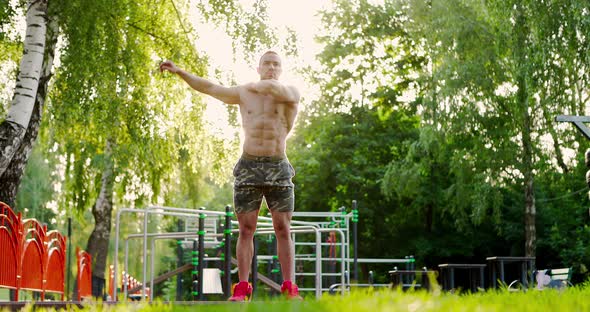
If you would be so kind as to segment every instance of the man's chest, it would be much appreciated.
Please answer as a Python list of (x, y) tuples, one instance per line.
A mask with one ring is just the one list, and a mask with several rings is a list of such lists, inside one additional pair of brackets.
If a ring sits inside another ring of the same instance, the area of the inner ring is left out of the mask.
[(241, 97), (240, 109), (243, 114), (251, 116), (258, 116), (262, 115), (270, 117), (275, 116), (275, 117), (286, 116), (288, 108), (284, 103), (280, 103), (274, 100), (272, 96), (259, 95), (250, 93), (248, 93)]

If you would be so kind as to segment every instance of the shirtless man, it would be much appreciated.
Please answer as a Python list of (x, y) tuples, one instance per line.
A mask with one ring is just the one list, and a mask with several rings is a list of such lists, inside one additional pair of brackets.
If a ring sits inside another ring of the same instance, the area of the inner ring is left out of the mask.
[(294, 277), (293, 259), (294, 251), (290, 233), (290, 223), (294, 206), (294, 186), (291, 180), (295, 173), (286, 156), (286, 138), (293, 126), (298, 109), (300, 94), (296, 88), (281, 84), (278, 80), (282, 72), (282, 64), (279, 55), (273, 51), (267, 51), (260, 59), (257, 71), (260, 77), (260, 81), (232, 87), (224, 87), (182, 70), (169, 60), (160, 64), (160, 70), (178, 74), (191, 88), (214, 97), (226, 103), (239, 105), (245, 137), (242, 155), (234, 169), (234, 205), (239, 225), (239, 235), (236, 252), (238, 263), (239, 282), (235, 286), (230, 301), (243, 301), (251, 299), (252, 287), (248, 282), (253, 254), (253, 242), (260, 206), (264, 197), (271, 213), (275, 234), (277, 238), (278, 254), (283, 280), (281, 290), (288, 298), (301, 299), (297, 285), (293, 283)]

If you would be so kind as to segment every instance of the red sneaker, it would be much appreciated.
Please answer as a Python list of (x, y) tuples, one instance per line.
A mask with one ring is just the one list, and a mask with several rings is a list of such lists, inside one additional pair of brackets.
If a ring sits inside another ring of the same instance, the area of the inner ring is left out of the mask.
[(251, 284), (245, 281), (242, 281), (238, 283), (233, 285), (232, 290), (233, 295), (229, 298), (229, 301), (250, 301), (253, 289)]
[(290, 281), (284, 281), (281, 287), (281, 293), (285, 295), (288, 299), (297, 300), (303, 300), (303, 299), (299, 294), (298, 286)]

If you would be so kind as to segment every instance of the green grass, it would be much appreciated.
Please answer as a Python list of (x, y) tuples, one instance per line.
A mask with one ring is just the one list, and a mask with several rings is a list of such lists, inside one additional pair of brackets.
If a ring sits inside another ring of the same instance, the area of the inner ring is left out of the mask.
[[(302, 302), (295, 302), (276, 299), (246, 303), (216, 303), (189, 305), (173, 305), (161, 303), (148, 304), (142, 303), (111, 306), (97, 304), (88, 306), (82, 311), (110, 311), (114, 312), (135, 311), (157, 312), (164, 311), (175, 312), (180, 311), (193, 312), (197, 311), (218, 312), (281, 311), (328, 311), (333, 312), (364, 311), (368, 312), (389, 311), (520, 311), (590, 311), (590, 286), (568, 288), (564, 290), (545, 290), (541, 291), (533, 290), (526, 292), (508, 292), (504, 290), (460, 295), (437, 291), (432, 292), (416, 291), (404, 292), (397, 290), (381, 290), (377, 291), (367, 290), (357, 290), (343, 297), (339, 295), (335, 296), (326, 295), (319, 300), (308, 299)], [(30, 306), (25, 311), (33, 311)]]

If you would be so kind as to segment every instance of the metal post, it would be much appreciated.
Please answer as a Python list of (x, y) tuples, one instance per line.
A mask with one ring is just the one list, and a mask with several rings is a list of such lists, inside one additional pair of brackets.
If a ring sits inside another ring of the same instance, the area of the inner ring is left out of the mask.
[[(410, 261), (411, 271), (416, 271), (415, 260), (413, 255), (410, 255)], [(416, 275), (413, 273), (412, 272), (412, 277), (410, 283), (411, 283), (416, 279)]]
[(500, 269), (500, 280), (503, 282), (505, 282), (504, 269), (504, 261), (502, 260), (499, 261)]
[(430, 279), (428, 275), (428, 271), (427, 267), (423, 267), (422, 270), (423, 271), (422, 278), (422, 288), (426, 290), (430, 290), (431, 288), (430, 283)]
[[(271, 278), (272, 280), (272, 260), (268, 260), (266, 268), (267, 268), (266, 272), (267, 276)], [(272, 239), (270, 234), (269, 237), (269, 238), (264, 241), (267, 243), (267, 248), (268, 254), (272, 255)]]
[(358, 236), (357, 238), (358, 232), (357, 226), (358, 220), (358, 216), (357, 201), (353, 199), (352, 204), (352, 214), (353, 212), (352, 221), (353, 242), (354, 254), (354, 262), (353, 266), (354, 278), (355, 281), (358, 281)]
[(197, 240), (193, 241), (192, 261), (193, 269), (191, 273), (192, 273), (192, 293), (193, 301), (194, 301), (198, 300), (198, 296), (199, 294), (198, 290), (199, 286), (198, 275), (199, 268), (198, 255), (198, 245)]
[[(269, 235), (270, 239), (270, 245), (269, 252), (272, 256), (272, 260), (270, 261), (271, 273), (271, 277), (273, 281), (279, 284), (282, 284), (281, 268), (279, 263), (278, 252), (277, 242), (276, 237), (273, 232), (273, 234)], [(294, 266), (294, 270), (295, 272), (295, 268)]]
[[(221, 237), (216, 237), (217, 242), (220, 238), (221, 240), (216, 247), (216, 251), (215, 253), (219, 260), (219, 261), (214, 262), (216, 263), (216, 267), (219, 269), (220, 273), (220, 281), (222, 285), (222, 293), (223, 291), (224, 278), (225, 259), (224, 255), (225, 241), (223, 240), (223, 236), (219, 236)], [(224, 229), (225, 229), (223, 221), (223, 216), (218, 216), (217, 225), (218, 223), (219, 229), (219, 233), (223, 233)]]
[(319, 229), (315, 229), (315, 233), (316, 247), (315, 251), (316, 255), (315, 274), (316, 272), (315, 282), (316, 292), (316, 298), (320, 298), (322, 293), (322, 288), (323, 288), (322, 284), (323, 280), (322, 279), (322, 248), (321, 244), (322, 242), (322, 238)]
[[(147, 273), (147, 257), (148, 259), (147, 251), (148, 229), (149, 214), (147, 212), (148, 208), (146, 207), (144, 214), (143, 235), (144, 233), (143, 246), (143, 256), (144, 262), (143, 260), (142, 276), (143, 274), (142, 281), (142, 286), (143, 284), (141, 295), (142, 293), (141, 300), (144, 300), (146, 297)], [(117, 261), (117, 259), (114, 260)]]
[(68, 241), (67, 258), (68, 256), (67, 265), (67, 283), (66, 296), (67, 294), (66, 300), (70, 301), (72, 298), (70, 291), (71, 269), (71, 250), (72, 234), (72, 230), (71, 217), (68, 217)]
[[(123, 272), (127, 272), (129, 268), (128, 261), (128, 260), (129, 241), (125, 239), (124, 255), (124, 263)], [(123, 281), (124, 279), (122, 275), (122, 287), (124, 296), (124, 300), (126, 300), (128, 296), (128, 289), (127, 285)], [(116, 290), (116, 285), (118, 284), (114, 284), (115, 286), (115, 292)], [(116, 276), (116, 273), (113, 275)], [(147, 261), (147, 259), (144, 260)]]
[[(176, 301), (182, 301), (182, 284), (183, 286), (182, 279), (182, 273), (177, 274), (176, 291)], [(178, 240), (177, 241), (177, 267), (181, 267), (183, 264), (183, 257), (184, 259), (182, 244), (182, 240), (180, 239)], [(183, 223), (181, 219), (178, 219), (177, 223), (177, 227), (179, 232), (183, 231)], [(152, 293), (154, 292), (152, 289)]]
[[(205, 232), (205, 228), (204, 223), (206, 216), (204, 213), (199, 213), (199, 220), (198, 243), (198, 282), (198, 297), (200, 301), (204, 300), (203, 288), (204, 276), (204, 255), (205, 253), (204, 248), (205, 244), (204, 240)], [(205, 208), (201, 208), (202, 211)]]
[[(291, 246), (290, 246), (293, 257), (292, 258), (292, 275), (288, 277), (292, 282), (297, 283), (296, 279), (295, 274), (297, 266), (296, 267), (296, 262), (295, 258), (296, 252), (295, 246), (296, 242), (296, 233), (292, 231), (291, 232), (291, 236), (292, 242)], [(282, 271), (282, 267), (279, 262), (279, 267), (281, 267), (281, 274), (279, 274), (279, 279), (281, 283), (281, 284), (286, 280), (283, 278)], [(277, 260), (278, 258), (278, 252), (277, 254)], [(321, 241), (321, 236), (320, 238), (320, 243)]]
[(252, 276), (252, 282), (253, 294), (255, 294), (257, 289), (258, 271), (258, 263), (257, 259), (258, 247), (258, 240), (256, 239), (256, 235), (254, 235), (253, 240), (253, 254), (251, 266)]
[(232, 256), (231, 249), (231, 235), (232, 227), (231, 222), (233, 214), (231, 210), (231, 206), (225, 206), (225, 218), (224, 241), (224, 246), (225, 250), (224, 255), (224, 278), (225, 282), (224, 289), (224, 293), (228, 299), (231, 295), (231, 288), (232, 284), (231, 273), (231, 260)]

